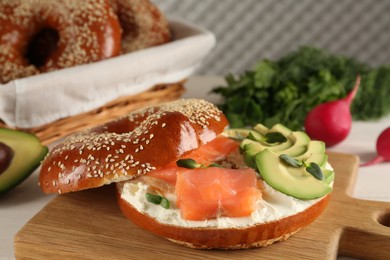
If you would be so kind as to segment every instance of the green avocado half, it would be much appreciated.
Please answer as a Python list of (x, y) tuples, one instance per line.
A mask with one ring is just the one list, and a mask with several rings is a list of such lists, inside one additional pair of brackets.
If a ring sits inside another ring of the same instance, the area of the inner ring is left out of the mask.
[(40, 164), (40, 163), (48, 152), (48, 148), (42, 144), (35, 135), (20, 131), (3, 128), (0, 128), (0, 182), (0, 195), (8, 191), (16, 186), (26, 179)]

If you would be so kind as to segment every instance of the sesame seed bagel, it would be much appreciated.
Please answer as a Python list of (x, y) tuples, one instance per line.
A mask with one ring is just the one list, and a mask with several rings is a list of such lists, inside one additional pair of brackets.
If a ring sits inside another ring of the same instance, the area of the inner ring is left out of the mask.
[(120, 53), (121, 37), (121, 28), (117, 17), (113, 11), (108, 0), (60, 0), (56, 1), (48, 0), (0, 0), (0, 83), (5, 83), (14, 79), (54, 70), (92, 62), (115, 56)]
[(117, 197), (120, 208), (124, 215), (136, 225), (157, 235), (178, 244), (192, 248), (201, 249), (246, 249), (251, 248), (264, 247), (279, 241), (284, 241), (304, 227), (313, 222), (324, 210), (328, 204), (330, 199), (330, 195), (323, 197), (314, 204), (303, 211), (297, 213), (289, 216), (271, 221), (258, 223), (243, 227), (238, 226), (222, 227), (192, 227), (162, 223), (159, 219), (139, 210), (121, 196), (121, 185), (117, 184)]
[(43, 161), (39, 178), (40, 187), (46, 193), (64, 193), (97, 187), (114, 182), (129, 180), (164, 166), (176, 160), (187, 153), (214, 139), (227, 125), (227, 121), (222, 112), (218, 110), (216, 106), (203, 100), (193, 99), (183, 99), (160, 105), (137, 110), (126, 116), (98, 127), (87, 130), (69, 137), (62, 143), (56, 146)]
[(160, 10), (150, 0), (110, 0), (115, 13), (117, 14), (122, 30), (122, 53), (126, 53), (154, 46), (168, 42), (171, 38), (171, 36), (167, 20)]

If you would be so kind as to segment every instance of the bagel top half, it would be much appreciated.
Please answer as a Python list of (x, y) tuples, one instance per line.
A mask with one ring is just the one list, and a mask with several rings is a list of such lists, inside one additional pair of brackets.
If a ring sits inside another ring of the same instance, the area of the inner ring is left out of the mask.
[(187, 153), (214, 139), (228, 124), (227, 120), (221, 111), (214, 105), (203, 100), (193, 99), (184, 99), (157, 106), (153, 106), (137, 110), (126, 116), (98, 127), (93, 128), (68, 137), (64, 142), (56, 146), (42, 162), (39, 179), (39, 185), (44, 193), (67, 193), (101, 186), (115, 182), (129, 180), (164, 166), (176, 160)]

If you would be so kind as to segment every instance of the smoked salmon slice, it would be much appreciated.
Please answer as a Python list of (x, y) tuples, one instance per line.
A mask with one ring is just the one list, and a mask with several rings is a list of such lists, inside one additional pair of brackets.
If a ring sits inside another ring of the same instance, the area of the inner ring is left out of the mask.
[(234, 150), (238, 148), (238, 144), (230, 138), (223, 136), (219, 136), (207, 144), (202, 146), (198, 149), (191, 152), (187, 155), (182, 158), (189, 158), (193, 159), (199, 163), (204, 164), (209, 164), (223, 159)]
[[(155, 170), (147, 175), (148, 178), (155, 178), (161, 181), (165, 184), (163, 185), (157, 181), (153, 182), (156, 188), (162, 188), (167, 183), (175, 189), (177, 200), (176, 204), (180, 210), (181, 215), (184, 219), (191, 220), (201, 220), (211, 219), (222, 216), (231, 217), (240, 217), (249, 215), (256, 209), (256, 202), (261, 196), (261, 192), (257, 186), (257, 178), (256, 173), (252, 168), (234, 169), (214, 167), (191, 169), (184, 168), (176, 166), (176, 162), (172, 162), (164, 168)], [(238, 144), (229, 138), (223, 136), (219, 136), (212, 141), (196, 150), (189, 153), (180, 159), (190, 158), (203, 165), (207, 166), (215, 162), (225, 159), (229, 154), (238, 149)]]
[(177, 204), (180, 209), (183, 218), (189, 220), (203, 220), (215, 218), (220, 216), (233, 217), (249, 216), (256, 209), (256, 202), (261, 196), (261, 192), (257, 187), (257, 180), (255, 171), (251, 168), (241, 169), (231, 169), (211, 167), (209, 168), (202, 168), (183, 171), (178, 172), (177, 177), (176, 187)]

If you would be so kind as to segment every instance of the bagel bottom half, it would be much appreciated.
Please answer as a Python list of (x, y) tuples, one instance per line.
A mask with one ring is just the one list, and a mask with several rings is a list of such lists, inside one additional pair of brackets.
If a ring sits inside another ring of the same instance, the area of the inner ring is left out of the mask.
[(293, 215), (269, 222), (252, 225), (247, 227), (231, 228), (196, 227), (197, 228), (172, 225), (159, 222), (158, 219), (139, 211), (127, 201), (122, 198), (119, 190), (117, 187), (117, 197), (120, 208), (124, 215), (136, 225), (154, 234), (167, 239), (171, 241), (188, 247), (200, 249), (244, 249), (260, 247), (264, 247), (276, 242), (285, 240), (295, 233), (315, 220), (324, 210), (329, 203), (330, 195), (325, 196), (303, 211)]

